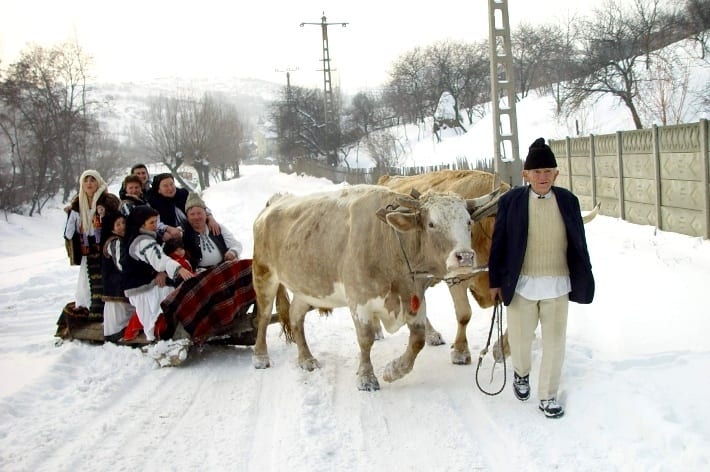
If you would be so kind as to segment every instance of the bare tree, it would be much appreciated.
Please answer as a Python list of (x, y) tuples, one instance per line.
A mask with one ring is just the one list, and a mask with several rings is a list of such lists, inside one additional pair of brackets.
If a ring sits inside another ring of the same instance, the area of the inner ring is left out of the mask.
[(603, 9), (595, 10), (593, 18), (584, 24), (583, 30), (585, 39), (582, 53), (586, 73), (574, 79), (567, 84), (565, 93), (568, 104), (572, 109), (580, 108), (587, 100), (595, 100), (604, 95), (610, 94), (616, 97), (629, 111), (637, 130), (644, 127), (638, 110), (639, 104), (639, 67), (646, 68), (648, 63), (653, 60), (654, 53), (648, 47), (648, 31), (657, 29), (661, 26), (659, 22), (650, 25), (649, 19), (659, 17), (648, 12), (657, 8), (659, 2), (655, 0), (648, 4), (640, 0), (635, 1), (635, 7), (630, 10), (622, 6), (620, 0), (607, 0)]
[(436, 95), (436, 101), (437, 107), (442, 93), (447, 92), (452, 96), (454, 116), (451, 125), (466, 130), (461, 121), (460, 107), (461, 97), (468, 88), (471, 81), (470, 58), (473, 51), (470, 45), (446, 40), (438, 42), (426, 48), (425, 57), (430, 67), (426, 75), (428, 95)]
[(76, 178), (92, 161), (89, 156), (97, 156), (97, 149), (90, 149), (90, 143), (99, 143), (91, 137), (102, 132), (95, 118), (96, 104), (88, 100), (87, 73), (90, 60), (76, 43), (64, 43), (50, 48), (34, 46), (23, 52), (19, 60), (10, 66), (0, 88), (1, 128), (13, 154), (12, 160), (17, 185), (32, 189), (29, 213), (40, 212), (47, 200), (63, 189), (63, 200), (67, 200), (77, 187)]
[(688, 102), (690, 73), (688, 63), (677, 54), (672, 46), (668, 46), (661, 52), (657, 53), (650, 69), (646, 71), (643, 79), (639, 85), (644, 99), (640, 103), (639, 109), (643, 116), (645, 122), (654, 122), (664, 126), (683, 122)]
[(489, 49), (487, 41), (477, 42), (479, 43), (468, 44), (464, 44), (462, 52), (464, 59), (464, 64), (466, 80), (466, 86), (461, 89), (458, 97), (460, 106), (465, 112), (467, 116), (469, 124), (473, 124), (474, 116), (482, 117), (485, 112), (485, 105), (490, 99)]
[(700, 47), (700, 56), (703, 60), (710, 52), (710, 0), (686, 0), (685, 5), (686, 11), (685, 15), (687, 23), (692, 34), (691, 36)]
[(432, 115), (437, 105), (439, 96), (432, 92), (427, 86), (428, 63), (424, 51), (418, 47), (403, 54), (394, 61), (385, 93), (385, 100), (388, 106), (393, 109), (398, 116), (402, 117), (404, 123), (419, 123), (424, 122), (425, 117)]
[(315, 89), (308, 89), (300, 87), (291, 86), (289, 94), (285, 92), (282, 100), (274, 103), (271, 112), (271, 117), (274, 124), (274, 132), (278, 135), (279, 151), (281, 157), (288, 160), (298, 157), (316, 159), (327, 155), (327, 150), (325, 146), (325, 127), (323, 121), (324, 115), (323, 111), (324, 105), (322, 91)]
[(561, 28), (555, 24), (534, 26), (523, 22), (513, 33), (511, 37), (513, 61), (518, 81), (517, 86), (521, 94), (521, 98), (526, 97), (529, 91), (534, 88), (549, 84), (556, 75), (555, 70), (564, 67), (564, 62), (560, 63), (564, 58), (563, 52), (565, 48), (565, 37)]
[(380, 130), (370, 134), (366, 139), (366, 143), (369, 154), (374, 160), (377, 168), (383, 168), (394, 167), (400, 164), (401, 159), (405, 152), (404, 146), (400, 139), (395, 134), (388, 130)]

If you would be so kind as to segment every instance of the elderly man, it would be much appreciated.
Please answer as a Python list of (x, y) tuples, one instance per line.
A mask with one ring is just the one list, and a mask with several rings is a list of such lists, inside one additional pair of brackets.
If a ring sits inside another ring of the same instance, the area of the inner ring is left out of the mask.
[(238, 258), (243, 249), (241, 244), (226, 227), (220, 226), (218, 235), (214, 232), (208, 224), (208, 216), (205, 203), (196, 193), (190, 193), (185, 204), (187, 222), (184, 226), (184, 233), (183, 238), (185, 249), (189, 255), (192, 266), (197, 270), (212, 267), (224, 261), (234, 260)]
[(569, 301), (586, 304), (592, 301), (594, 294), (594, 283), (579, 202), (576, 196), (567, 190), (553, 185), (559, 173), (554, 154), (541, 137), (530, 146), (522, 175), (529, 185), (512, 189), (501, 197), (495, 224), (489, 261), (490, 292), (492, 299), (500, 299), (507, 307), (507, 321), (514, 376), (513, 386), (515, 395), (522, 402), (530, 397), (529, 375), (531, 368), (531, 348), (538, 322), (542, 332), (542, 357), (538, 383), (539, 408), (548, 418), (558, 418), (564, 414), (564, 409), (556, 400), (565, 351), (567, 318)]

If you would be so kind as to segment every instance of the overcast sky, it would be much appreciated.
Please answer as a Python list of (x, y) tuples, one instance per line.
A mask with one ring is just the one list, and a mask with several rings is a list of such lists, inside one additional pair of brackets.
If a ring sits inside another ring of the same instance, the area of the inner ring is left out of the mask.
[[(411, 2), (376, 0), (343, 1), (339, 0), (252, 0), (240, 1), (206, 0), (186, 2), (181, 0), (126, 0), (108, 3), (91, 0), (4, 0), (0, 17), (0, 55), (3, 67), (18, 59), (21, 50), (31, 43), (50, 46), (64, 40), (76, 38), (81, 47), (94, 58), (93, 73), (99, 81), (136, 80), (167, 76), (196, 77), (254, 77), (277, 82), (285, 82), (285, 69), (299, 69), (291, 73), (292, 83), (305, 86), (322, 85), (322, 50), (320, 25), (299, 26), (301, 22), (320, 23), (324, 11), (328, 22), (349, 22), (345, 28), (338, 24), (328, 27), (331, 67), (335, 70), (333, 80), (347, 90), (376, 87), (386, 80), (389, 67), (394, 59), (409, 49), (446, 39), (477, 41), (488, 36), (488, 0)], [(603, 0), (552, 0), (532, 2), (528, 0), (508, 0), (512, 28), (523, 20), (533, 23), (557, 22), (574, 13), (588, 15), (591, 8), (602, 4)]]

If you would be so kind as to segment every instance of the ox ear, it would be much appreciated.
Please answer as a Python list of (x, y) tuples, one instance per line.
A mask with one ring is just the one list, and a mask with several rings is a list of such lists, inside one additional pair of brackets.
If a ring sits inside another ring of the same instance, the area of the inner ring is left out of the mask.
[(388, 212), (387, 211), (385, 208), (381, 208), (376, 211), (376, 215), (378, 219), (379, 219), (383, 222), (387, 223), (386, 216)]
[[(466, 201), (468, 210), (472, 217), (477, 216), (478, 220), (497, 211), (497, 202), (500, 197), (501, 186), (496, 189), (496, 190), (486, 195), (472, 199), (467, 199)], [(478, 212), (483, 211), (484, 207), (489, 214), (482, 215)]]
[(417, 222), (417, 214), (412, 212), (393, 211), (386, 214), (385, 219), (386, 219), (386, 223), (399, 232), (406, 232), (415, 229)]

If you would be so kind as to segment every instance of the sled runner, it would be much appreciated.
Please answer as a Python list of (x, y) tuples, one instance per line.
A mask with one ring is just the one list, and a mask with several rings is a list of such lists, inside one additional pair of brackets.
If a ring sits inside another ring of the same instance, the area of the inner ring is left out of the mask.
[[(147, 355), (155, 360), (161, 367), (178, 365), (185, 361), (193, 344), (191, 336), (180, 327), (177, 331), (174, 339), (163, 340), (151, 343), (147, 341), (143, 333), (130, 340), (118, 339), (115, 344), (140, 348)], [(57, 330), (54, 336), (64, 340), (80, 340), (100, 344), (106, 342), (104, 337), (102, 321), (90, 318), (87, 310), (83, 308), (75, 309), (74, 302), (69, 302), (63, 309), (57, 323)], [(258, 319), (254, 305), (250, 305), (251, 311), (245, 308), (243, 312), (234, 317), (234, 321), (223, 334), (207, 338), (203, 343), (210, 344), (251, 346), (255, 344)], [(278, 322), (278, 314), (274, 313), (271, 318), (271, 323)]]

